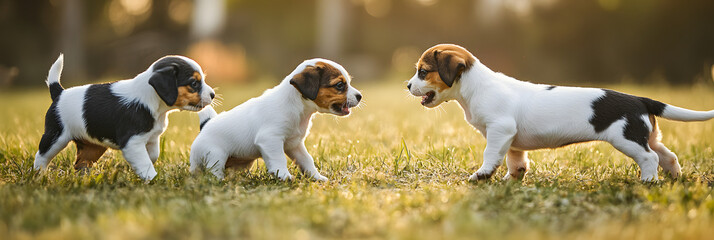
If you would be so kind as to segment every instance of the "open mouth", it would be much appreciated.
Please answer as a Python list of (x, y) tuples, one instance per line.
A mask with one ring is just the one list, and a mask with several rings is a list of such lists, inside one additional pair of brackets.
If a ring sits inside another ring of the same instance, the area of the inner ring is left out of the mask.
[(349, 107), (350, 107), (346, 102), (341, 104), (336, 103), (331, 105), (332, 110), (338, 115), (340, 116), (344, 116), (350, 114), (350, 110)]
[(421, 103), (422, 105), (426, 105), (432, 103), (434, 99), (436, 93), (433, 91), (428, 91), (423, 97), (422, 95), (422, 99)]

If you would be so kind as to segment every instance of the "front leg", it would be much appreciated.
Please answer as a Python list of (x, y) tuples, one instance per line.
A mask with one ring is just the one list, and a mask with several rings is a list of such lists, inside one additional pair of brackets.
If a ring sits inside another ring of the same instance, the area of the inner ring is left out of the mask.
[(125, 147), (121, 149), (124, 157), (129, 163), (132, 167), (136, 174), (142, 179), (148, 182), (154, 178), (157, 174), (152, 161), (147, 151), (145, 139), (144, 138), (132, 137), (128, 142)]
[(299, 167), (303, 174), (311, 177), (316, 180), (321, 181), (327, 181), (328, 179), (319, 173), (314, 164), (314, 161), (312, 157), (308, 152), (304, 144), (302, 142), (292, 149), (288, 149), (286, 152), (289, 157), (294, 160), (294, 161)]
[(160, 141), (159, 136), (155, 136), (157, 137), (151, 137), (147, 143), (146, 145), (146, 149), (153, 164), (154, 163), (155, 163), (159, 157), (160, 153), (160, 144), (159, 146)]
[(483, 158), (483, 164), (475, 173), (470, 176), (469, 180), (474, 181), (491, 178), (490, 177), (501, 164), (506, 154), (510, 147), (517, 130), (515, 122), (512, 120), (508, 120), (504, 121), (500, 121), (487, 127), (486, 132), (487, 145), (484, 151)]
[(261, 136), (259, 135), (256, 139), (256, 143), (258, 147), (267, 169), (269, 173), (277, 177), (282, 180), (292, 180), (293, 176), (289, 172), (287, 166), (287, 160), (285, 156), (284, 147), (284, 139), (274, 136)]

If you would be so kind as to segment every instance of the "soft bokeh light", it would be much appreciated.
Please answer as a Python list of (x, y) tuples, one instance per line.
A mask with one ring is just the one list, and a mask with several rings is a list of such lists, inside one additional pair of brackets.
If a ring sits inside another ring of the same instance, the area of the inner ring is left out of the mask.
[(146, 13), (151, 9), (152, 3), (150, 0), (119, 0), (120, 3), (123, 8), (127, 13), (131, 15), (136, 16), (142, 15)]
[(147, 20), (149, 16), (152, 6), (152, 2), (148, 0), (112, 0), (106, 8), (107, 16), (115, 32), (121, 36), (130, 34), (133, 30), (135, 26)]
[(291, 69), (294, 63), (313, 56), (338, 60), (350, 65), (356, 79), (378, 80), (392, 77), (411, 68), (414, 61), (403, 50), (415, 48), (418, 53), (435, 44), (446, 42), (460, 44), (473, 52), (481, 60), (499, 71), (536, 82), (587, 84), (611, 83), (626, 81), (644, 83), (654, 80), (680, 84), (691, 84), (703, 77), (709, 82), (709, 68), (714, 62), (714, 35), (707, 31), (714, 20), (714, 1), (695, 1), (683, 4), (670, 0), (639, 1), (605, 0), (572, 1), (561, 0), (342, 0), (276, 1), (209, 0), (49, 0), (45, 1), (0, 1), (0, 27), (13, 36), (0, 39), (0, 68), (17, 70), (5, 75), (11, 85), (40, 86), (47, 67), (37, 63), (49, 61), (60, 52), (68, 53), (66, 76), (79, 83), (117, 76), (128, 77), (145, 68), (146, 63), (166, 54), (186, 54), (190, 46), (208, 40), (230, 47), (238, 45), (245, 49), (245, 58), (263, 79), (273, 78)]
[(228, 46), (218, 41), (212, 40), (205, 40), (192, 44), (188, 49), (186, 55), (200, 63), (210, 82), (215, 83), (221, 82), (224, 83), (237, 83), (245, 81), (248, 73), (247, 68), (246, 55), (244, 47), (238, 44)]
[(430, 6), (435, 4), (439, 1), (437, 0), (414, 0), (418, 3), (424, 6)]
[(405, 46), (397, 48), (393, 53), (391, 65), (392, 63), (393, 68), (399, 72), (412, 72), (415, 70), (414, 65), (421, 54), (420, 49), (414, 46)]
[(386, 15), (390, 12), (392, 3), (391, 0), (363, 0), (364, 6), (367, 13), (372, 16), (378, 18), (383, 17)]
[(171, 0), (168, 13), (170, 18), (175, 22), (181, 24), (187, 24), (190, 20), (192, 16), (193, 3), (189, 0)]

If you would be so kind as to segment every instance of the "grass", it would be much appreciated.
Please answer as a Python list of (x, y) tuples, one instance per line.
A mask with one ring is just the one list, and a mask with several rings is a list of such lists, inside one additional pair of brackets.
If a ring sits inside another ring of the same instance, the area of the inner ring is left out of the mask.
[[(109, 151), (88, 174), (73, 171), (75, 149), (72, 144), (55, 158), (46, 173), (35, 173), (30, 170), (43, 128), (43, 118), (50, 100), (46, 89), (1, 93), (0, 144), (0, 238), (5, 239), (154, 239), (159, 238), (178, 239), (225, 238), (278, 239), (395, 238), (422, 239), (711, 239), (714, 227), (714, 149), (714, 121), (695, 123), (661, 121), (665, 145), (679, 155), (684, 176), (677, 180), (663, 178), (657, 183), (640, 183), (637, 164), (605, 143), (580, 144), (559, 149), (531, 152), (532, 170), (522, 182), (496, 180), (506, 173), (505, 167), (500, 168), (493, 180), (473, 184), (465, 180), (481, 165), (485, 139), (463, 120), (463, 113), (454, 102), (434, 110), (427, 110), (405, 92), (401, 83), (357, 84), (367, 101), (347, 119), (318, 114), (306, 144), (321, 172), (331, 180), (326, 183), (313, 182), (302, 176), (291, 182), (280, 182), (267, 175), (262, 161), (248, 173), (230, 173), (223, 182), (208, 175), (191, 176), (188, 172), (189, 147), (198, 130), (197, 114), (187, 112), (173, 113), (162, 141), (162, 154), (156, 165), (159, 176), (150, 184), (142, 184), (117, 151)], [(616, 85), (610, 88), (653, 98), (692, 109), (714, 109), (714, 90), (710, 87), (680, 87)], [(225, 110), (261, 93), (269, 85), (251, 85), (219, 89), (226, 103), (217, 109)], [(291, 164), (291, 173), (298, 170)]]

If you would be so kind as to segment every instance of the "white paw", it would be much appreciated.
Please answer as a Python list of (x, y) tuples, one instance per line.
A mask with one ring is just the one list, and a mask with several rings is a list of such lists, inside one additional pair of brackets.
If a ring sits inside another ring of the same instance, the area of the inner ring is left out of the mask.
[(501, 178), (503, 179), (501, 180), (506, 181), (512, 179), (512, 178), (511, 174), (507, 174)]
[(210, 170), (212, 171), (211, 172), (217, 179), (222, 180), (224, 179), (225, 175), (223, 169), (215, 168)]
[(490, 178), (494, 171), (495, 170), (486, 170), (483, 168), (481, 168), (478, 170), (473, 174), (469, 177), (469, 181), (474, 181), (485, 180)]
[(641, 178), (641, 181), (646, 182), (657, 182), (658, 180), (658, 178), (656, 174), (647, 176), (643, 175)]
[(270, 173), (279, 179), (283, 181), (289, 181), (293, 179), (293, 176), (289, 173), (287, 169), (283, 169), (285, 170), (278, 170), (270, 171)]
[(313, 175), (313, 177), (312, 178), (317, 181), (326, 182), (328, 181), (328, 178), (318, 173), (319, 174)]
[(279, 179), (283, 181), (291, 181), (295, 178), (290, 174), (286, 174), (284, 175), (278, 176)]
[(145, 183), (147, 183), (151, 181), (157, 174), (156, 170), (152, 167), (147, 170), (141, 173), (137, 173), (141, 179), (145, 181)]

